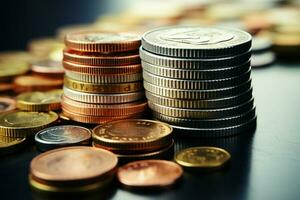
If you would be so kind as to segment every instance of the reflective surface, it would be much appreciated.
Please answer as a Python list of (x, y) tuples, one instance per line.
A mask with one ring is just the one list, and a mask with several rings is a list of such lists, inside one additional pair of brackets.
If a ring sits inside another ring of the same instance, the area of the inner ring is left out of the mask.
[[(300, 194), (299, 186), (300, 184), (299, 174), (300, 166), (300, 127), (299, 123), (300, 113), (299, 101), (300, 97), (299, 87), (300, 83), (300, 68), (299, 64), (278, 64), (270, 67), (253, 70), (252, 72), (255, 102), (257, 107), (258, 123), (256, 132), (253, 136), (249, 135), (245, 135), (221, 139), (210, 140), (190, 139), (176, 139), (176, 151), (185, 147), (204, 145), (209, 146), (217, 146), (228, 150), (232, 156), (231, 161), (226, 169), (209, 173), (191, 172), (185, 171), (183, 180), (173, 189), (158, 192), (154, 191), (150, 192), (129, 192), (123, 189), (117, 189), (111, 195), (111, 199), (188, 199), (228, 199), (232, 200), (251, 199), (259, 200), (264, 199), (282, 200), (283, 199), (298, 199)], [(28, 184), (28, 171), (30, 160), (39, 153), (32, 147), (28, 147), (21, 152), (10, 155), (0, 159), (0, 177), (1, 199), (32, 199)]]

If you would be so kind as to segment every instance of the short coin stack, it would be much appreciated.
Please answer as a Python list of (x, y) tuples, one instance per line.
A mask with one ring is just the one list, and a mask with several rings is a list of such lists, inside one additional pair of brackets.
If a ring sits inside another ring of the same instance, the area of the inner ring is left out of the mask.
[(63, 115), (75, 121), (86, 123), (102, 123), (113, 120), (140, 117), (147, 107), (147, 103), (144, 99), (144, 93), (142, 83), (142, 77), (140, 59), (137, 51), (141, 43), (140, 37), (134, 34), (124, 33), (85, 32), (80, 33), (73, 33), (66, 36), (65, 41), (67, 49), (64, 50), (64, 55), (63, 64), (66, 74), (64, 82), (64, 94), (62, 100)]
[(142, 47), (140, 50), (140, 54), (142, 61), (144, 85), (149, 106), (153, 112), (154, 118), (168, 123), (172, 125), (176, 132), (186, 135), (205, 137), (216, 137), (227, 136), (237, 134), (248, 130), (256, 125), (256, 118), (254, 102), (252, 95), (251, 79), (250, 75), (251, 71), (250, 60), (251, 36), (247, 33), (239, 30), (220, 28), (182, 27), (167, 27), (153, 30), (144, 34), (142, 40)]

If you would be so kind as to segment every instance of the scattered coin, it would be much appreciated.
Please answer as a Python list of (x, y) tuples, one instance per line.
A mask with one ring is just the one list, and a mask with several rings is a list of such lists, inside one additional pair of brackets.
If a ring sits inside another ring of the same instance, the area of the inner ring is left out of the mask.
[(5, 97), (0, 97), (0, 114), (16, 109), (16, 101), (14, 99)]

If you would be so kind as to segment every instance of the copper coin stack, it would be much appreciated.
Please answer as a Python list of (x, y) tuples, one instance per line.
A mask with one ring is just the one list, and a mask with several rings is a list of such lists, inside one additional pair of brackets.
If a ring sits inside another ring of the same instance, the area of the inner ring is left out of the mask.
[(113, 120), (140, 117), (147, 108), (147, 103), (144, 99), (144, 94), (142, 80), (142, 72), (138, 49), (141, 43), (139, 35), (124, 33), (90, 32), (82, 32), (80, 33), (73, 33), (66, 35), (65, 40), (66, 48), (63, 53), (63, 64), (66, 73), (64, 81), (64, 94), (62, 98), (62, 107), (64, 115), (74, 121), (85, 123), (102, 123)]

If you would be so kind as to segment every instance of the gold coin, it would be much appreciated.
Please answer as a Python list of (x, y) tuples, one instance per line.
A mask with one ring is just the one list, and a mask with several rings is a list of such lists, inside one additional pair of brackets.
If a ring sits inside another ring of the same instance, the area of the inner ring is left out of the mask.
[(26, 51), (5, 51), (0, 53), (0, 59), (7, 60), (7, 59), (12, 60), (21, 61), (25, 62), (29, 64), (29, 63), (36, 62), (40, 60), (41, 59), (33, 55)]
[(0, 57), (0, 81), (5, 81), (10, 79), (14, 77), (15, 76), (21, 75), (26, 73), (29, 69), (28, 63), (27, 63), (23, 61), (8, 59), (1, 59)]
[(202, 146), (204, 147), (193, 147), (185, 149), (181, 151), (175, 155), (175, 161), (179, 164), (184, 167), (191, 168), (203, 168), (210, 169), (219, 168), (223, 166), (224, 164), (228, 162), (231, 156), (230, 155), (226, 150), (220, 148), (214, 147)]
[(172, 138), (172, 127), (165, 123), (160, 122), (156, 121), (141, 119), (128, 119), (124, 120), (114, 121), (95, 127), (93, 130), (93, 134), (92, 136), (95, 143), (100, 145), (105, 146), (111, 149), (118, 149), (122, 148), (124, 151), (129, 150), (144, 150), (146, 151), (150, 149), (152, 150), (159, 149), (169, 144)]
[(31, 112), (17, 111), (13, 111), (11, 112), (5, 113), (0, 115), (0, 136), (19, 137), (25, 137), (33, 135), (37, 132), (45, 128), (58, 119), (58, 115), (56, 113), (52, 112), (47, 113), (39, 112)]
[(33, 111), (44, 111), (57, 110), (61, 108), (61, 103), (60, 105), (61, 99), (61, 95), (62, 97), (63, 91), (60, 89), (56, 90), (54, 90), (46, 92), (28, 92), (21, 94), (17, 97), (17, 106), (20, 110)]
[(112, 84), (97, 84), (82, 82), (71, 79), (67, 77), (65, 77), (64, 82), (64, 86), (72, 90), (89, 93), (101, 93), (105, 94), (124, 93), (129, 93), (139, 91), (143, 89), (143, 85), (142, 82), (132, 82), (128, 83)]
[(60, 48), (61, 54), (62, 57), (62, 51), (64, 47), (64, 46), (63, 42), (61, 42), (53, 38), (38, 38), (29, 42), (28, 48), (30, 52), (34, 55), (39, 57), (46, 58), (54, 51)]
[(26, 139), (25, 137), (16, 138), (12, 137), (10, 137), (0, 136), (0, 155), (8, 153), (11, 153), (19, 149), (24, 143)]

